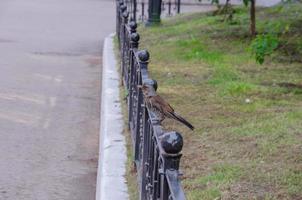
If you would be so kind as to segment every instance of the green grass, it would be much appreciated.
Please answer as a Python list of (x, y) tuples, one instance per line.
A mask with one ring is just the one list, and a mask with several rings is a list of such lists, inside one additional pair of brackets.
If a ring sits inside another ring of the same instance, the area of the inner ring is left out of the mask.
[(215, 188), (211, 188), (209, 189), (199, 190), (192, 192), (191, 192), (187, 194), (187, 198), (192, 199), (211, 199), (215, 200), (215, 199), (217, 200), (221, 198), (221, 193), (219, 189)]
[(295, 195), (300, 192), (301, 192), (302, 188), (301, 184), (302, 176), (302, 171), (300, 170), (293, 170), (286, 173), (288, 174), (285, 175), (283, 180), (285, 185), (286, 185), (288, 190), (290, 194)]
[(241, 170), (239, 167), (228, 165), (216, 165), (218, 166), (213, 167), (213, 172), (207, 176), (201, 177), (194, 181), (198, 184), (205, 184), (203, 185), (213, 184), (217, 186), (224, 183), (229, 183), (233, 181), (235, 179), (241, 176)]
[(183, 183), (188, 200), (237, 199), (302, 199), (302, 183), (301, 179), (302, 163), (302, 90), (294, 87), (283, 87), (281, 83), (290, 83), (298, 85), (302, 83), (302, 4), (297, 3), (269, 8), (259, 8), (257, 12), (257, 30), (259, 34), (271, 32), (277, 35), (280, 43), (278, 48), (270, 57), (266, 57), (263, 65), (257, 64), (250, 50), (252, 40), (249, 36), (249, 21), (248, 10), (243, 7), (236, 8), (236, 12), (232, 23), (222, 22), (223, 16), (214, 16), (210, 13), (201, 13), (187, 14), (163, 21), (161, 26), (146, 28), (142, 26), (138, 29), (141, 36), (140, 49), (149, 49), (151, 56), (149, 68), (151, 76), (157, 80), (159, 84), (158, 93), (166, 99), (175, 109), (179, 113), (189, 120), (196, 128), (193, 133), (182, 126), (167, 120), (163, 124), (166, 129), (179, 131), (183, 134), (185, 142), (181, 167), (184, 172)]
[(221, 165), (217, 165), (213, 167), (213, 170), (209, 175), (197, 178), (193, 182), (189, 181), (185, 184), (187, 188), (192, 188), (188, 191), (187, 195), (189, 198), (196, 199), (212, 199), (219, 198), (221, 197), (221, 193), (220, 188), (222, 188), (226, 185), (230, 184), (231, 183), (235, 180), (240, 178), (242, 171), (239, 166), (233, 166), (228, 164), (225, 164)]

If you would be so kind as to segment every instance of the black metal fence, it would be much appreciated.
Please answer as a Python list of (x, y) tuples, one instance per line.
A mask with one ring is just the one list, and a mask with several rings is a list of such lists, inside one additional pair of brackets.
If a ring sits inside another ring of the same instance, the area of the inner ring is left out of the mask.
[[(161, 5), (160, 6), (161, 14), (160, 12), (161, 18), (171, 17), (169, 16), (174, 16), (181, 13), (194, 12), (205, 11), (211, 9), (211, 7), (215, 7), (211, 2), (213, 1), (209, 0), (160, 0)], [(150, 4), (151, 1), (147, 0), (124, 0), (125, 4), (128, 8), (128, 10), (132, 15), (133, 13), (133, 19), (142, 22), (147, 22), (148, 20), (148, 15), (149, 15), (148, 11)], [(223, 1), (220, 2), (223, 3)]]
[(179, 180), (180, 175), (179, 170), (179, 166), (183, 141), (181, 134), (174, 131), (168, 132), (164, 132), (160, 124), (159, 118), (144, 105), (144, 97), (141, 90), (138, 86), (144, 84), (152, 84), (155, 91), (157, 88), (157, 82), (149, 78), (148, 69), (149, 53), (145, 50), (138, 50), (139, 40), (139, 35), (136, 31), (137, 25), (132, 14), (129, 15), (126, 4), (123, 0), (117, 0), (117, 22), (116, 26), (121, 58), (121, 65), (122, 82), (126, 89), (128, 94), (127, 99), (129, 118), (128, 124), (131, 133), (134, 155), (134, 161), (137, 173), (139, 188), (140, 200), (184, 200), (185, 196)]
[[(129, 13), (133, 14), (133, 18), (136, 22), (136, 20), (144, 22), (146, 22), (148, 17), (149, 0), (125, 0), (125, 5), (128, 7)], [(181, 5), (181, 0), (161, 0), (161, 13), (162, 17), (167, 17), (175, 15), (180, 13)]]

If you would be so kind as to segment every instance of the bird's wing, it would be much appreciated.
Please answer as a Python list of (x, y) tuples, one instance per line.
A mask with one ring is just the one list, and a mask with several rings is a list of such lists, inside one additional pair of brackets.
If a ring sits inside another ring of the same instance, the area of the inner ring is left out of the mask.
[(156, 95), (151, 98), (152, 100), (151, 99), (152, 106), (161, 111), (161, 113), (163, 113), (165, 117), (172, 118), (182, 123), (188, 127), (192, 130), (194, 130), (194, 126), (187, 121), (179, 115), (175, 113), (173, 108), (162, 98), (160, 96)]
[(153, 97), (153, 103), (152, 101), (153, 106), (160, 110), (161, 111), (166, 114), (171, 113), (175, 112), (174, 111), (174, 110), (163, 98), (158, 95), (154, 96)]

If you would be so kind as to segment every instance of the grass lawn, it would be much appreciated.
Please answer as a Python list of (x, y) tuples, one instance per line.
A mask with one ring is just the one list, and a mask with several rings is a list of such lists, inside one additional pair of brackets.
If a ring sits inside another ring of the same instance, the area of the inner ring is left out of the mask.
[(149, 70), (152, 77), (158, 81), (159, 85), (158, 93), (166, 99), (175, 109), (179, 113), (190, 121), (196, 128), (194, 132), (172, 121), (166, 120), (163, 125), (166, 129), (179, 131), (184, 137), (183, 157), (181, 163), (181, 168), (184, 173), (183, 184), (188, 200), (238, 199), (302, 199), (302, 91), (301, 87), (302, 79), (302, 3), (297, 3), (269, 8), (259, 8), (257, 12), (257, 29), (259, 34), (270, 31), (277, 35), (280, 41), (279, 48), (261, 65), (257, 64), (249, 49), (251, 42), (249, 35), (249, 21), (248, 10), (242, 7), (238, 7), (231, 23), (221, 21), (224, 16), (214, 16), (210, 13), (200, 13), (188, 14), (165, 20), (160, 26), (148, 28), (140, 26), (139, 31), (141, 37), (140, 48), (148, 49), (151, 55)]

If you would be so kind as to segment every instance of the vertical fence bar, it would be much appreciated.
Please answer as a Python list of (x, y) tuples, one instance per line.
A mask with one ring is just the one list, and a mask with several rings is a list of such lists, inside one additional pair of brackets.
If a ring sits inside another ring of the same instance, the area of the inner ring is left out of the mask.
[(171, 16), (171, 0), (169, 0), (168, 3), (168, 16)]
[(118, 18), (119, 26), (118, 31), (117, 33), (119, 38), (120, 44), (121, 47), (121, 43), (122, 41), (120, 40), (124, 39), (122, 37), (123, 21), (123, 12), (128, 8), (124, 5), (123, 0), (120, 0), (119, 13), (118, 11), (119, 15), (119, 20)]
[(144, 123), (143, 121), (144, 127), (143, 132), (144, 138), (143, 143), (144, 141), (144, 145), (140, 146), (142, 147), (141, 152), (142, 150), (142, 155), (139, 173), (140, 173), (140, 177), (141, 177), (139, 181), (140, 181), (139, 192), (139, 199), (141, 200), (150, 199), (148, 198), (147, 197), (147, 186), (148, 182), (147, 177), (147, 166), (148, 168), (147, 156), (148, 152), (145, 144), (149, 141), (148, 140), (147, 135), (150, 135), (151, 129), (149, 125), (150, 123), (148, 116), (147, 110), (145, 107), (143, 114)]
[(145, 17), (145, 4), (144, 0), (141, 2), (141, 13), (142, 11), (141, 16), (141, 20), (144, 21)]
[(136, 18), (137, 12), (137, 0), (133, 0), (133, 19), (136, 23), (137, 20), (137, 16)]
[(129, 57), (129, 71), (128, 94), (128, 124), (130, 131), (131, 129), (131, 124), (130, 126), (133, 116), (132, 118), (133, 108), (133, 93), (136, 86), (134, 83), (134, 79), (133, 74), (135, 74), (135, 52), (138, 47), (140, 38), (138, 32), (137, 34), (135, 29), (135, 32), (131, 33), (131, 39)]
[(129, 12), (128, 14), (127, 8), (125, 5), (122, 15), (122, 25), (121, 36), (122, 40), (121, 55), (121, 66), (122, 80), (121, 84), (124, 85), (125, 85), (125, 73), (127, 72), (126, 69), (126, 47), (127, 43), (126, 32), (126, 26), (128, 22)]
[(177, 0), (177, 14), (180, 14), (181, 0)]
[[(141, 118), (143, 110), (142, 108), (144, 104), (142, 91), (139, 89), (137, 89), (138, 94), (137, 98), (137, 108), (136, 108), (138, 112), (136, 113), (135, 120), (136, 123), (135, 130), (134, 130), (137, 137), (142, 139), (141, 130)], [(149, 58), (149, 53), (146, 51), (143, 50), (139, 52), (138, 51), (139, 67), (137, 70), (137, 75), (140, 77), (136, 77), (140, 80), (136, 83), (139, 85), (141, 85), (143, 84), (142, 80), (144, 75), (143, 73), (147, 71), (148, 64)], [(138, 159), (139, 153), (139, 144), (136, 145), (135, 155), (135, 159)]]

